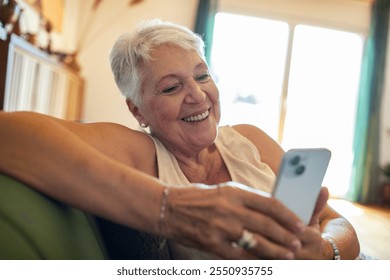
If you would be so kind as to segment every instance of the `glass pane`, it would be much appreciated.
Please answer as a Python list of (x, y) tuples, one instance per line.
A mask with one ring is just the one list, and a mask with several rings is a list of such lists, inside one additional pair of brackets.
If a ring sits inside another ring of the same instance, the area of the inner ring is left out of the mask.
[(222, 111), (221, 124), (249, 123), (260, 127), (272, 137), (277, 140), (279, 123), (280, 107), (280, 102), (289, 29), (287, 23), (219, 12), (216, 16), (211, 61), (212, 71), (219, 88)]
[(348, 191), (352, 165), (352, 144), (357, 93), (363, 44), (362, 38), (355, 34), (346, 32), (303, 25), (298, 25), (295, 30), (287, 104), (284, 135), (282, 144), (285, 149), (296, 147), (326, 147), (332, 151), (332, 159), (324, 183), (329, 189), (332, 195), (343, 196)]

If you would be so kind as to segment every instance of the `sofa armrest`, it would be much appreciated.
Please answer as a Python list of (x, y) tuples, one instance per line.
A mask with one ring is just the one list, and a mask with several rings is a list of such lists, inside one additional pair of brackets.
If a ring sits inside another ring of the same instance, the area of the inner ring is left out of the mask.
[(0, 259), (53, 259), (57, 260), (86, 259), (90, 259), (94, 260), (106, 258), (105, 249), (97, 229), (94, 223), (94, 218), (88, 214), (76, 209), (58, 202), (38, 192), (24, 184), (14, 179), (3, 174), (0, 175)]

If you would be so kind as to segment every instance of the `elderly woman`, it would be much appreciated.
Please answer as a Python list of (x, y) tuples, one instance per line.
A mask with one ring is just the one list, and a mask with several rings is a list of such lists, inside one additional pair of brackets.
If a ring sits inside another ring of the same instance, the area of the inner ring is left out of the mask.
[(305, 225), (291, 212), (275, 199), (261, 193), (271, 191), (283, 152), (280, 146), (258, 128), (247, 125), (219, 127), (220, 113), (219, 92), (211, 76), (203, 54), (203, 42), (200, 37), (184, 27), (156, 20), (142, 23), (130, 34), (122, 35), (115, 44), (111, 53), (111, 65), (117, 85), (125, 97), (129, 109), (142, 128), (149, 127), (150, 133), (134, 130), (114, 123), (75, 123), (29, 112), (0, 113), (0, 171), (25, 182), (47, 195), (101, 217), (100, 224), (112, 258), (157, 258), (200, 259), (216, 258), (243, 259), (338, 259), (355, 259), (359, 252), (359, 244), (352, 226), (326, 204), (328, 192), (324, 188), (320, 194), (315, 212), (309, 225)]

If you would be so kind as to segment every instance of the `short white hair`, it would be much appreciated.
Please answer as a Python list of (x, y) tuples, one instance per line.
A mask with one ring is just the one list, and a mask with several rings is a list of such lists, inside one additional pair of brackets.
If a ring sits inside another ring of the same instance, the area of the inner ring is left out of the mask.
[(201, 58), (205, 61), (204, 48), (204, 42), (200, 36), (189, 29), (179, 25), (168, 22), (164, 22), (158, 19), (140, 22), (131, 33), (127, 33), (123, 34), (118, 38), (113, 47), (110, 54), (110, 61), (111, 67), (116, 83), (122, 94), (124, 96), (132, 101), (134, 105), (141, 106), (141, 90), (143, 74), (141, 67), (143, 62), (148, 62), (151, 58), (150, 52), (157, 47), (163, 45), (173, 45), (188, 50), (193, 50), (197, 52)]

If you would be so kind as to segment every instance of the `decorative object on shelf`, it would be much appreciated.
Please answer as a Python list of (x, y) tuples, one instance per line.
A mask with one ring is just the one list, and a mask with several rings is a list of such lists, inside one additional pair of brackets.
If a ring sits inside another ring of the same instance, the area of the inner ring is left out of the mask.
[(16, 4), (15, 0), (13, 3), (8, 0), (1, 0), (0, 3), (0, 24), (1, 22), (2, 26), (6, 26), (9, 22), (10, 23), (15, 11)]
[(59, 51), (50, 51), (50, 55), (51, 54), (57, 57), (58, 61), (59, 61), (67, 66), (73, 70), (73, 71), (78, 72), (81, 70), (80, 66), (77, 60), (77, 53), (75, 52), (70, 53)]
[[(39, 22), (40, 24), (38, 33), (34, 35), (39, 38), (37, 46), (38, 47), (50, 55), (52, 54), (52, 42), (51, 33), (53, 29), (53, 26), (51, 21), (47, 18), (43, 12), (43, 1), (39, 0), (30, 0), (29, 3), (37, 12), (39, 15)], [(29, 38), (31, 37), (28, 35), (33, 35), (28, 33), (29, 34), (25, 34), (26, 38), (26, 40), (31, 39), (31, 41), (36, 38)], [(43, 33), (43, 38), (42, 36)]]
[(8, 34), (14, 33), (18, 35), (20, 35), (20, 30), (19, 21), (22, 10), (19, 5), (15, 0), (0, 0), (0, 22), (2, 26), (6, 29)]
[(41, 15), (41, 19), (40, 17), (42, 29), (46, 32), (47, 36), (47, 42), (45, 46), (40, 48), (49, 54), (52, 54), (51, 43), (51, 38), (52, 26), (51, 21), (45, 18)]
[(76, 54), (74, 53), (56, 52), (52, 52), (52, 54), (57, 56), (59, 61), (65, 64), (73, 70), (77, 72), (81, 71), (80, 70), (80, 67), (78, 63), (76, 58)]
[(36, 34), (30, 33), (31, 32), (28, 32), (24, 33), (20, 36), (28, 42), (33, 45), (36, 45), (37, 43), (36, 38)]
[(31, 31), (28, 19), (25, 15), (24, 12), (24, 10), (22, 8), (19, 18), (19, 20), (22, 24), (24, 28), (23, 29), (20, 35), (21, 39), (22, 38), (31, 44), (37, 46), (38, 43), (37, 38), (37, 34), (31, 32)]

